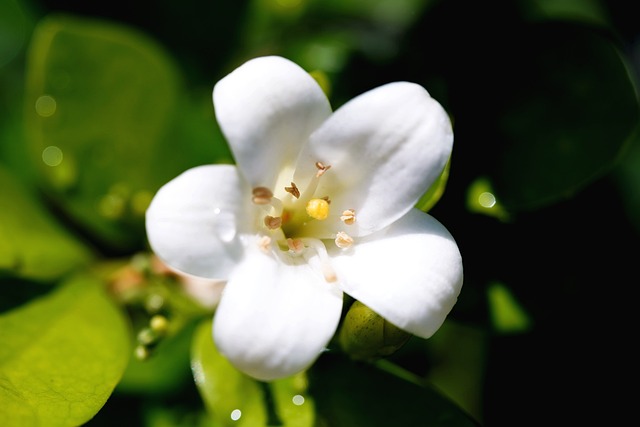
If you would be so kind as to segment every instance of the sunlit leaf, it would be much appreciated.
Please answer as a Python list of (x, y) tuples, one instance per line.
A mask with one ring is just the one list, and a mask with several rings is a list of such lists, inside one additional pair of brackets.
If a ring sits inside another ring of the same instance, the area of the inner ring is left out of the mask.
[(314, 402), (306, 392), (307, 384), (303, 373), (287, 379), (266, 383), (259, 382), (237, 371), (216, 349), (212, 338), (211, 321), (205, 321), (199, 327), (195, 334), (192, 351), (192, 367), (196, 384), (216, 426), (251, 426), (283, 425), (294, 427), (312, 427), (314, 423)]
[(0, 166), (0, 231), (0, 271), (5, 270), (15, 276), (34, 279), (52, 279), (88, 262), (93, 256), (89, 249), (77, 240), (56, 221), (24, 186), (7, 171)]
[(130, 354), (129, 328), (122, 314), (103, 290), (101, 283), (85, 275), (80, 275), (73, 278), (52, 293), (0, 316), (0, 409), (0, 426), (78, 426), (92, 418), (104, 404), (122, 375)]
[(192, 323), (160, 343), (149, 358), (145, 360), (131, 359), (117, 388), (118, 391), (128, 394), (142, 394), (155, 395), (170, 394), (178, 392), (191, 380), (190, 367), (190, 348), (195, 324)]
[(484, 177), (481, 177), (472, 182), (467, 191), (466, 204), (468, 210), (472, 212), (479, 213), (497, 218), (504, 221), (509, 220), (509, 215), (495, 195), (492, 187), (488, 179)]
[(171, 126), (178, 97), (179, 82), (174, 65), (160, 47), (146, 36), (126, 27), (100, 21), (64, 16), (51, 16), (38, 23), (34, 31), (28, 53), (25, 116), (32, 155), (41, 175), (43, 185), (71, 217), (114, 246), (125, 248), (141, 240), (143, 213), (157, 187), (169, 178), (150, 172), (157, 160), (152, 158), (154, 149)]
[(350, 361), (339, 355), (327, 353), (317, 361), (309, 373), (310, 391), (316, 401), (317, 417), (331, 427), (339, 427), (366, 426), (370, 427), (395, 426), (420, 426), (477, 427), (477, 423), (449, 400), (430, 387), (414, 383), (368, 364)]
[(443, 194), (445, 190), (447, 181), (449, 176), (450, 164), (450, 158), (439, 177), (431, 186), (427, 191), (419, 200), (416, 205), (417, 208), (425, 212), (427, 212), (436, 204)]
[(496, 282), (491, 284), (487, 290), (487, 295), (490, 313), (494, 329), (501, 333), (513, 333), (524, 332), (530, 329), (532, 325), (532, 321), (530, 317), (506, 286), (501, 283)]

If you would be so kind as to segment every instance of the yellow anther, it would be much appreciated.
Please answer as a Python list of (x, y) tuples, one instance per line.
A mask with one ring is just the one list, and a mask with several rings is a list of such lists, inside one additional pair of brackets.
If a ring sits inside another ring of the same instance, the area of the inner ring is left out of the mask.
[(327, 218), (329, 214), (329, 202), (324, 199), (312, 199), (307, 203), (306, 210), (307, 214), (311, 217), (318, 220), (323, 220)]
[(348, 209), (344, 211), (343, 212), (340, 218), (345, 224), (350, 225), (354, 223), (356, 219), (355, 214), (355, 210), (352, 209)]
[(260, 205), (265, 205), (271, 202), (271, 200), (273, 197), (273, 193), (268, 188), (264, 187), (255, 187), (252, 192), (252, 199), (253, 203)]
[(280, 228), (282, 224), (282, 218), (280, 217), (275, 217), (267, 215), (264, 219), (264, 223), (267, 228), (271, 230), (274, 230)]

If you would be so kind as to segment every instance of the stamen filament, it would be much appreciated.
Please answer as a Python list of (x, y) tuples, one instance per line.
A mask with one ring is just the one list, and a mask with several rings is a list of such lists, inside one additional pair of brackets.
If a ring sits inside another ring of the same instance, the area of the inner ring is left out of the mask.
[(278, 217), (282, 215), (283, 206), (281, 201), (277, 198), (275, 198), (272, 192), (269, 188), (265, 187), (257, 187), (252, 190), (252, 202), (257, 205), (262, 207), (266, 213), (273, 216)]
[(314, 253), (314, 251), (320, 263), (320, 269), (325, 280), (330, 283), (337, 281), (337, 276), (331, 265), (329, 256), (325, 246), (319, 239), (309, 238), (301, 238), (300, 240), (309, 248), (315, 250), (313, 251), (305, 251), (304, 256), (307, 261), (311, 264)]

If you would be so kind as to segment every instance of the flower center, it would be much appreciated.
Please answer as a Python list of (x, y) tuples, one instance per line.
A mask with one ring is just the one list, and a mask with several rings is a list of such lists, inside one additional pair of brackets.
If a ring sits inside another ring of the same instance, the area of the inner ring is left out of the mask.
[[(326, 281), (331, 282), (337, 281), (336, 274), (331, 267), (325, 243), (319, 238), (306, 234), (305, 226), (312, 221), (324, 221), (331, 217), (331, 201), (329, 196), (316, 197), (316, 192), (320, 179), (332, 167), (321, 162), (315, 162), (317, 172), (308, 185), (301, 190), (293, 181), (283, 190), (291, 196), (281, 200), (275, 196), (271, 189), (264, 187), (255, 187), (252, 192), (252, 202), (261, 208), (259, 228), (261, 237), (258, 242), (259, 247), (266, 252), (276, 251), (279, 256), (283, 253), (296, 257), (302, 257), (310, 264), (320, 270)], [(344, 230), (336, 230), (333, 234), (335, 245), (342, 249), (350, 248), (354, 241)], [(346, 225), (352, 225), (356, 220), (355, 211), (351, 208), (343, 211), (339, 218)]]

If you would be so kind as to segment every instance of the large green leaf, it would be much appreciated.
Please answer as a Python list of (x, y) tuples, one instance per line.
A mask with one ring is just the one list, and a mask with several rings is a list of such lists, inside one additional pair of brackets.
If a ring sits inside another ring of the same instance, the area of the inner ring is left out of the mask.
[(342, 427), (365, 426), (369, 427), (406, 426), (472, 427), (479, 425), (454, 404), (431, 387), (417, 384), (363, 362), (356, 362), (348, 360), (342, 355), (327, 353), (316, 362), (309, 375), (310, 391), (315, 400), (317, 408), (317, 415), (322, 422), (332, 427)]
[(78, 426), (92, 418), (104, 404), (122, 375), (130, 355), (130, 342), (128, 326), (122, 314), (103, 290), (102, 283), (88, 276), (78, 274), (54, 292), (0, 316), (0, 409), (0, 426)]
[(14, 58), (23, 46), (27, 38), (29, 27), (29, 22), (21, 6), (22, 1), (18, 0), (3, 0), (0, 4), (0, 69)]
[(190, 364), (190, 351), (195, 322), (192, 322), (172, 336), (162, 341), (147, 360), (132, 358), (125, 371), (122, 380), (118, 385), (117, 391), (128, 394), (167, 395), (180, 392), (191, 381)]
[(192, 350), (192, 367), (195, 380), (201, 395), (216, 426), (246, 426), (255, 427), (271, 425), (283, 425), (289, 427), (310, 427), (314, 425), (314, 403), (306, 392), (307, 385), (304, 373), (289, 378), (267, 383), (259, 382), (239, 372), (217, 351), (212, 336), (211, 320), (201, 323), (195, 335)]
[(116, 247), (128, 248), (141, 239), (143, 213), (154, 191), (169, 178), (165, 175), (157, 176), (151, 169), (157, 167), (153, 152), (171, 126), (178, 98), (179, 82), (174, 65), (160, 47), (144, 35), (122, 26), (105, 22), (66, 16), (51, 16), (39, 22), (34, 31), (28, 53), (25, 115), (32, 157), (40, 173), (43, 186), (69, 215), (99, 238)]
[(24, 186), (7, 171), (0, 167), (0, 229), (0, 273), (4, 270), (15, 276), (34, 279), (52, 279), (88, 262), (92, 257), (90, 250), (65, 230), (60, 225), (27, 190)]
[(503, 144), (500, 151), (499, 164), (491, 173), (497, 196), (508, 210), (517, 210), (539, 207), (569, 196), (611, 169), (620, 155), (638, 121), (638, 105), (632, 79), (623, 57), (614, 44), (594, 31), (577, 25), (561, 24), (545, 24), (531, 27), (524, 38), (516, 40), (519, 52), (505, 58), (504, 68), (503, 95), (500, 101), (499, 133)]

